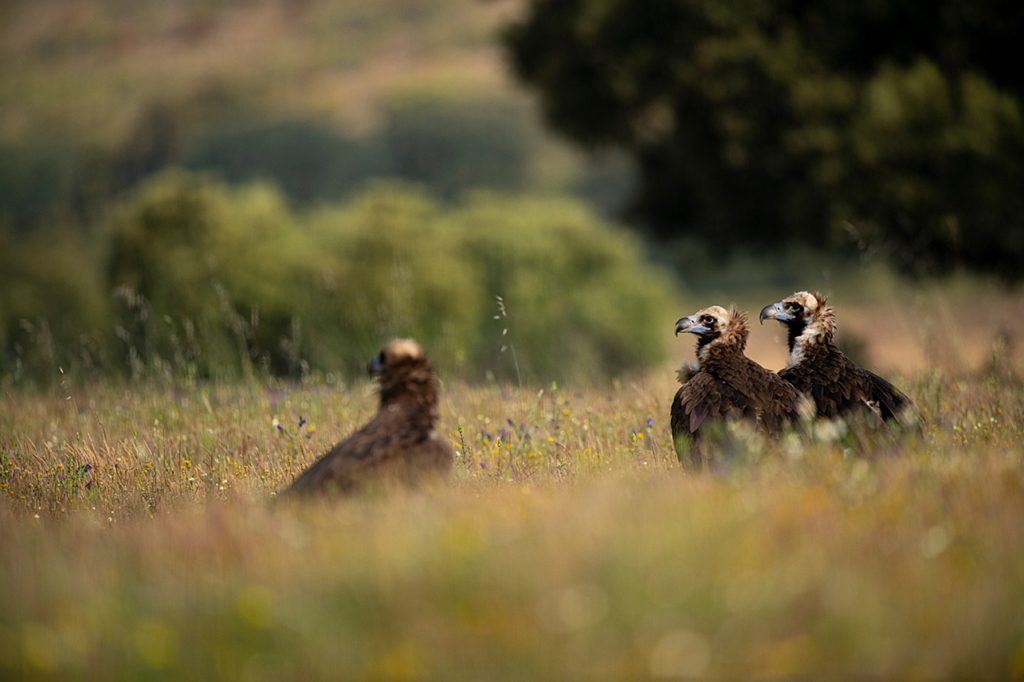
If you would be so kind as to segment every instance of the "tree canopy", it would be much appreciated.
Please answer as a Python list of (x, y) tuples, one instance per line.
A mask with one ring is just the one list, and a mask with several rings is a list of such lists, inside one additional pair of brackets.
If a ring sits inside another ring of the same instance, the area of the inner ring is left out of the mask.
[(1018, 38), (1024, 26), (1024, 5), (1006, 0), (957, 1), (889, 0), (849, 3), (838, 0), (722, 3), (712, 0), (681, 0), (641, 3), (624, 0), (533, 0), (524, 16), (506, 30), (505, 43), (517, 76), (539, 92), (547, 119), (554, 128), (589, 149), (620, 148), (633, 156), (641, 176), (627, 213), (660, 240), (687, 238), (760, 249), (799, 242), (825, 248), (856, 245), (881, 249), (900, 266), (920, 273), (962, 266), (1018, 278), (1024, 267), (1024, 123), (1021, 116), (1024, 76), (1017, 66)]

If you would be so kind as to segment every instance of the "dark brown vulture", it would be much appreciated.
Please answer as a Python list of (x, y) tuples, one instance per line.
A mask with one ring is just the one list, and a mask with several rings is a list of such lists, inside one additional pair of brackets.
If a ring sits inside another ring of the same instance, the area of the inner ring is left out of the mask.
[(834, 311), (823, 294), (802, 291), (763, 308), (760, 313), (761, 324), (766, 319), (774, 319), (787, 326), (788, 332), (789, 362), (779, 375), (814, 400), (817, 415), (830, 418), (848, 414), (851, 410), (867, 407), (871, 412), (887, 421), (895, 419), (904, 423), (914, 410), (911, 399), (884, 379), (854, 363), (835, 345), (836, 321)]
[(438, 381), (435, 373), (417, 342), (399, 338), (388, 343), (370, 363), (368, 369), (379, 381), (380, 406), (377, 413), (367, 424), (335, 446), (307, 469), (283, 492), (288, 495), (328, 492), (349, 493), (361, 488), (396, 483), (410, 485), (430, 475), (447, 475), (453, 464), (454, 448), (434, 430), (438, 415)]
[(702, 426), (708, 420), (742, 418), (754, 421), (762, 430), (776, 435), (790, 422), (797, 419), (801, 397), (795, 388), (776, 375), (745, 356), (744, 351), (749, 331), (745, 314), (732, 307), (728, 310), (718, 306), (712, 306), (677, 321), (675, 333), (693, 333), (698, 337), (696, 352), (698, 368), (684, 367), (679, 376), (682, 386), (676, 394), (671, 407), (671, 429), (677, 453), (682, 459), (687, 449), (699, 439)]

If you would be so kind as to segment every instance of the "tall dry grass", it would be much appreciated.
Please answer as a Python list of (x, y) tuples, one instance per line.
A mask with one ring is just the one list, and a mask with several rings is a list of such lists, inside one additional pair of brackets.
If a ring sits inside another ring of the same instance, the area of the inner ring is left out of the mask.
[(920, 436), (851, 438), (829, 429), (806, 429), (777, 445), (747, 441), (724, 472), (698, 475), (678, 468), (667, 433), (667, 408), (673, 389), (670, 372), (661, 372), (599, 388), (445, 385), (441, 430), (460, 451), (455, 473), (448, 485), (425, 491), (293, 505), (274, 502), (273, 494), (325, 448), (369, 416), (375, 404), (369, 386), (325, 383), (66, 387), (61, 393), (6, 392), (0, 399), (0, 671), (11, 676), (276, 679), (313, 677), (496, 678), (826, 676), (1003, 677), (1024, 675), (1024, 563), (1023, 395), (1014, 376), (925, 374), (900, 381), (921, 407), (926, 424)]

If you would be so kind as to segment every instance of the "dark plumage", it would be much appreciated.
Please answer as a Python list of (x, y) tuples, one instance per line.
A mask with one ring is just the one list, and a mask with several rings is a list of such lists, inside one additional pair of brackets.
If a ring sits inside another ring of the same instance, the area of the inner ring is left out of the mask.
[(332, 491), (349, 493), (366, 486), (392, 483), (413, 484), (429, 475), (445, 475), (451, 470), (455, 450), (433, 429), (438, 417), (438, 382), (435, 373), (416, 341), (400, 339), (389, 342), (370, 363), (369, 369), (379, 380), (380, 406), (376, 415), (368, 423), (330, 450), (301, 474), (284, 492), (290, 495)]
[(699, 439), (702, 427), (708, 419), (745, 418), (754, 422), (766, 432), (776, 434), (798, 417), (798, 408), (801, 398), (796, 389), (778, 376), (745, 356), (744, 351), (749, 331), (745, 315), (733, 307), (728, 311), (719, 306), (713, 306), (678, 320), (675, 333), (685, 332), (697, 335), (697, 369), (685, 365), (679, 376), (682, 386), (676, 394), (671, 407), (671, 429), (677, 452), (682, 457), (684, 449)]
[(822, 293), (798, 292), (778, 302), (764, 307), (760, 314), (760, 320), (775, 319), (788, 327), (789, 365), (777, 374), (814, 400), (817, 415), (830, 418), (844, 415), (853, 410), (865, 407), (884, 420), (901, 420), (913, 410), (913, 403), (908, 397), (886, 380), (854, 363), (835, 344), (836, 321), (834, 312)]

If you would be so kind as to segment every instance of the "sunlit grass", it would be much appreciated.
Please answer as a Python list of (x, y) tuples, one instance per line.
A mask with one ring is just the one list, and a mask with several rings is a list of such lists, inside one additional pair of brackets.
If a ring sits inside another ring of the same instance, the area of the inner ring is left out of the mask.
[(1005, 677), (1024, 674), (1024, 562), (1023, 395), (1012, 378), (923, 377), (907, 385), (926, 417), (921, 436), (852, 441), (803, 433), (778, 446), (750, 443), (733, 468), (700, 476), (679, 470), (666, 431), (672, 376), (660, 376), (592, 389), (445, 386), (442, 429), (460, 451), (451, 483), (417, 493), (295, 505), (275, 502), (272, 495), (323, 450), (369, 416), (375, 405), (370, 387), (324, 384), (67, 389), (62, 394), (10, 392), (0, 398), (0, 582), (0, 672), (25, 676), (294, 678), (347, 676), (473, 678), (808, 675)]

